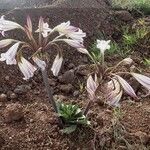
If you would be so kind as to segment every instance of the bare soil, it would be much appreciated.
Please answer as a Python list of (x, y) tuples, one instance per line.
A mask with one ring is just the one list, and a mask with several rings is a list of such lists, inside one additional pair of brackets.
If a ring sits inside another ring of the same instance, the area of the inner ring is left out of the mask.
[[(119, 118), (114, 117), (114, 110), (111, 108), (102, 104), (100, 99), (92, 105), (91, 109), (88, 114), (88, 118), (91, 122), (91, 127), (80, 127), (73, 134), (67, 135), (63, 134), (58, 124), (57, 117), (50, 104), (43, 84), (41, 75), (39, 71), (30, 81), (23, 81), (21, 73), (16, 66), (8, 66), (2, 62), (0, 64), (0, 96), (2, 93), (7, 96), (0, 99), (0, 149), (3, 150), (129, 150), (150, 150), (150, 97), (142, 98), (138, 101), (134, 101), (125, 95), (121, 103), (121, 115), (118, 122), (115, 121)], [(88, 100), (86, 90), (80, 91), (80, 83), (85, 82), (90, 69), (84, 69), (75, 75), (73, 80), (69, 84), (73, 86), (68, 90), (70, 91), (63, 90), (59, 87), (68, 86), (68, 83), (62, 83), (59, 79), (52, 76), (49, 65), (48, 71), (49, 75), (49, 82), (53, 90), (55, 99), (67, 103), (78, 104), (84, 110)], [(71, 49), (64, 51), (64, 59), (65, 57), (64, 65), (60, 73), (60, 75), (64, 74), (67, 70), (73, 69), (79, 65), (84, 65), (89, 63), (89, 60), (83, 55)], [(141, 72), (147, 72), (148, 77), (150, 74), (150, 70), (140, 64), (141, 60), (141, 53), (134, 53), (131, 57), (136, 61), (136, 65), (140, 65)], [(15, 15), (18, 21), (22, 19), (27, 13), (31, 13), (31, 16), (39, 17), (40, 13), (38, 10), (33, 10), (34, 14), (25, 9), (25, 13), (20, 11), (20, 15)], [(8, 122), (6, 118), (8, 115), (10, 109), (15, 116), (17, 111), (21, 116), (16, 116), (15, 120), (13, 119)], [(21, 85), (29, 87), (26, 91), (20, 93), (15, 93), (15, 88)], [(119, 61), (117, 56), (107, 58), (108, 64), (112, 65)], [(93, 39), (94, 33), (92, 33), (85, 44), (90, 45), (90, 40)], [(50, 15), (50, 11), (46, 8), (47, 15)], [(90, 28), (92, 28), (91, 20), (89, 19)], [(58, 14), (62, 14), (61, 10), (57, 10)], [(60, 23), (65, 18), (59, 18)], [(10, 96), (13, 92), (17, 96)], [(74, 94), (76, 90), (80, 94)], [(55, 19), (55, 15), (50, 17)], [(141, 92), (136, 93), (141, 96)], [(66, 11), (67, 19), (69, 17)], [(14, 16), (11, 13), (9, 17)], [(25, 23), (23, 19), (21, 23)], [(85, 29), (88, 30), (89, 26)], [(54, 21), (52, 24), (56, 24)], [(101, 96), (98, 92), (99, 97)], [(83, 22), (87, 20), (82, 20)], [(13, 107), (18, 106), (20, 107)]]

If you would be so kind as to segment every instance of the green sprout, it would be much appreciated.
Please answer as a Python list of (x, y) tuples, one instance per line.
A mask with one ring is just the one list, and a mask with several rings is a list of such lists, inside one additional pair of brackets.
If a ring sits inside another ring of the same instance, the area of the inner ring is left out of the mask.
[(85, 115), (83, 115), (82, 111), (77, 105), (67, 104), (62, 103), (58, 103), (57, 108), (58, 106), (58, 114), (61, 119), (62, 119), (64, 126), (64, 127), (62, 131), (64, 133), (69, 134), (75, 131), (76, 130), (78, 125), (90, 125), (90, 123), (87, 119)]

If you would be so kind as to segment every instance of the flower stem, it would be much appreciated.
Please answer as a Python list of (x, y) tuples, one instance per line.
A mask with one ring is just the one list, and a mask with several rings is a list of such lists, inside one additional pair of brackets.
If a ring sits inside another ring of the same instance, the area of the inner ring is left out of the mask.
[[(48, 81), (48, 77), (46, 69), (44, 70), (40, 70), (42, 71), (42, 75), (43, 79), (46, 89), (49, 99), (50, 103), (51, 103), (54, 110), (58, 115), (58, 109), (55, 101), (54, 100), (51, 88), (50, 87)], [(60, 117), (58, 117), (58, 120), (60, 128), (64, 127), (63, 126), (63, 125), (62, 121)]]
[(58, 111), (56, 103), (53, 98), (52, 90), (51, 89), (48, 82), (48, 78), (47, 71), (46, 70), (42, 70), (42, 75), (43, 79), (46, 89), (50, 103), (51, 103), (56, 113), (58, 113)]
[(92, 102), (91, 100), (90, 100), (87, 105), (83, 113), (85, 116), (86, 116), (91, 106)]

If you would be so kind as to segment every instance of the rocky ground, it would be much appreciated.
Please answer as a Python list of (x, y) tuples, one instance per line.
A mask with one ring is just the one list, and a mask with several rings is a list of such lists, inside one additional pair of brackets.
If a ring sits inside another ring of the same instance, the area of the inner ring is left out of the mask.
[[(143, 98), (138, 101), (133, 101), (128, 97), (126, 95), (121, 104), (121, 114), (118, 122), (113, 109), (105, 106), (100, 102), (95, 103), (92, 107), (88, 115), (88, 117), (91, 122), (91, 128), (85, 127), (80, 128), (74, 133), (70, 135), (66, 135), (62, 133), (58, 125), (58, 121), (49, 101), (43, 84), (40, 72), (37, 73), (31, 80), (26, 82), (22, 80), (22, 75), (16, 66), (8, 66), (2, 62), (0, 64), (0, 149), (3, 150), (150, 150), (150, 97)], [(104, 0), (92, 0), (80, 1), (80, 8), (77, 7), (79, 3), (67, 0), (56, 0), (50, 1), (46, 0), (40, 1), (20, 1), (16, 6), (15, 0), (11, 0), (11, 7), (5, 8), (10, 10), (17, 6), (18, 7), (41, 7), (36, 9), (32, 8), (17, 9), (12, 11), (4, 11), (0, 14), (6, 14), (6, 17), (23, 24), (25, 23), (27, 15), (30, 15), (34, 23), (34, 26), (38, 24), (38, 19), (41, 15), (52, 27), (64, 21), (71, 20), (72, 24), (81, 28), (87, 33), (86, 44), (89, 47), (94, 40), (98, 37), (100, 32), (104, 31), (109, 38), (118, 37), (118, 24), (123, 23), (123, 24), (132, 23), (134, 17), (129, 12), (125, 11), (113, 12)], [(51, 64), (48, 69), (49, 77), (49, 83), (53, 90), (54, 97), (56, 100), (60, 100), (66, 103), (78, 104), (82, 108), (84, 108), (87, 102), (87, 95), (86, 90), (81, 90), (80, 88), (81, 83), (85, 84), (89, 70), (83, 67), (78, 72), (74, 72), (75, 68), (80, 65), (85, 65), (89, 63), (89, 61), (87, 57), (64, 45), (64, 58), (65, 58), (63, 67), (58, 78), (53, 77), (50, 70)], [(107, 58), (108, 63), (112, 65), (120, 59), (117, 55), (112, 58), (110, 57)], [(138, 52), (133, 58), (140, 65), (141, 57)], [(142, 72), (146, 72), (150, 76), (150, 72), (148, 68), (141, 66)], [(18, 38), (22, 38), (22, 34), (13, 32), (12, 36)], [(0, 1), (0, 7), (5, 4), (10, 4), (10, 0)], [(50, 60), (53, 60), (54, 56), (52, 53)], [(62, 10), (57, 6), (63, 6)], [(92, 5), (96, 9), (90, 8)], [(53, 4), (53, 6), (44, 7)], [(91, 6), (88, 8), (85, 6)]]

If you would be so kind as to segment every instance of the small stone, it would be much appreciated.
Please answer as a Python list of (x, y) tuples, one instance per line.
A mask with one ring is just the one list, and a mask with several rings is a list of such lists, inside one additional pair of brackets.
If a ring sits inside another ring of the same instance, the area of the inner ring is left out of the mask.
[(11, 93), (10, 96), (11, 99), (16, 99), (17, 97), (18, 96), (14, 93)]
[(10, 77), (9, 76), (5, 76), (5, 80), (8, 81), (10, 80)]
[(18, 94), (22, 94), (27, 93), (30, 89), (31, 91), (31, 87), (27, 85), (20, 85), (18, 86), (14, 89), (14, 93)]
[(67, 71), (62, 75), (58, 77), (59, 81), (59, 82), (69, 84), (67, 83), (72, 83), (75, 77), (74, 70), (72, 69), (68, 71)]
[(73, 89), (73, 86), (70, 84), (66, 85), (61, 85), (60, 88), (61, 91), (67, 94), (71, 93)]
[(8, 104), (4, 111), (3, 115), (6, 123), (10, 123), (14, 121), (18, 121), (23, 118), (24, 114), (23, 113), (23, 106), (22, 108), (21, 104), (17, 103), (11, 103), (13, 104)]
[(31, 119), (29, 120), (31, 124), (32, 123), (34, 122), (34, 119)]
[(7, 95), (2, 93), (0, 96), (0, 102), (5, 102), (7, 99)]
[(76, 97), (78, 97), (80, 93), (77, 89), (76, 91), (73, 92), (73, 96)]
[(56, 101), (60, 100), (61, 101), (65, 100), (67, 98), (65, 96), (61, 95), (55, 95), (53, 96)]
[(72, 63), (71, 62), (68, 66), (69, 69), (71, 69), (75, 68), (75, 65)]

